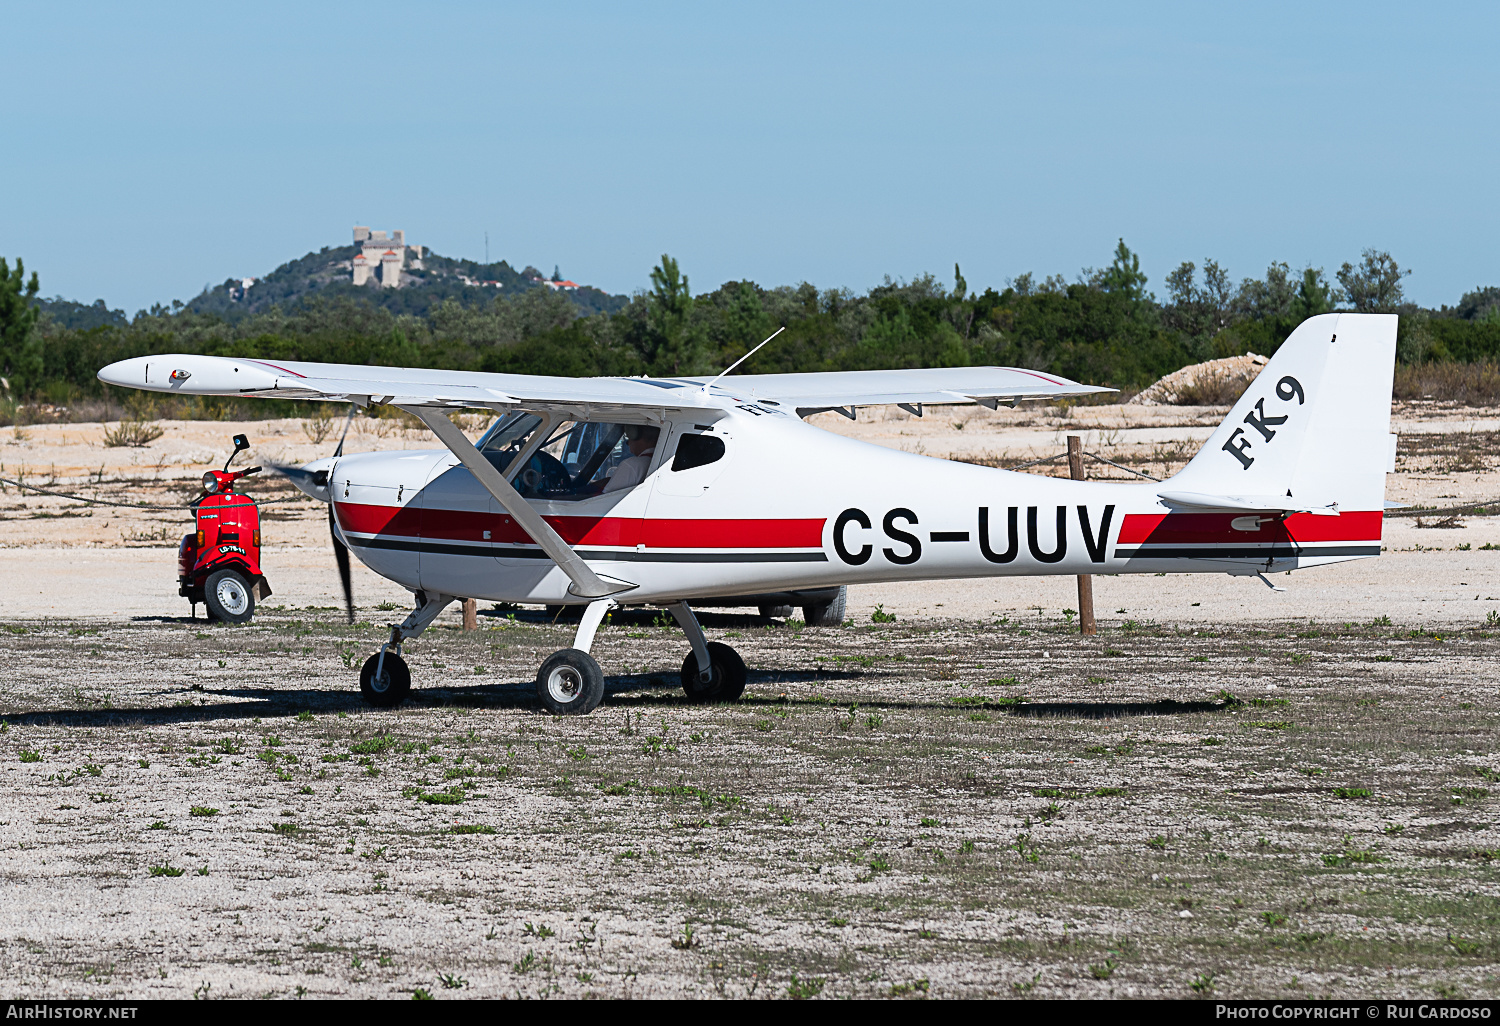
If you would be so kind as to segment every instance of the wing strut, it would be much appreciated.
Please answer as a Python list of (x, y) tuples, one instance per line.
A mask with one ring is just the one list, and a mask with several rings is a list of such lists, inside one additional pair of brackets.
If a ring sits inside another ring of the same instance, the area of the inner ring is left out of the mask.
[(581, 597), (595, 599), (627, 590), (637, 585), (606, 581), (600, 578), (510, 484), (500, 472), (477, 450), (465, 435), (439, 408), (399, 406), (403, 410), (421, 420), (468, 469), (480, 483), (571, 580), (570, 591)]

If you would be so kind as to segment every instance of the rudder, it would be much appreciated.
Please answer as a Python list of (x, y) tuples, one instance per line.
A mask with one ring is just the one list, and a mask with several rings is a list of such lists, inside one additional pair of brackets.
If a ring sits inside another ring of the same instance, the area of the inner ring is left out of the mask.
[(1169, 481), (1172, 489), (1204, 494), (1288, 497), (1300, 508), (1347, 511), (1383, 509), (1385, 473), (1394, 469), (1394, 436), (1388, 432), (1398, 316), (1385, 314), (1326, 314), (1307, 319), (1289, 336), (1192, 461)]

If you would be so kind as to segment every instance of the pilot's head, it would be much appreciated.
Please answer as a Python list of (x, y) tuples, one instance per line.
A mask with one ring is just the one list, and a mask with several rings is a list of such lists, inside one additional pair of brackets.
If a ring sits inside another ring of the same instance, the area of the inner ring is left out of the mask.
[(653, 451), (659, 436), (659, 428), (647, 425), (627, 425), (624, 432), (628, 447), (633, 455), (643, 455), (649, 452)]

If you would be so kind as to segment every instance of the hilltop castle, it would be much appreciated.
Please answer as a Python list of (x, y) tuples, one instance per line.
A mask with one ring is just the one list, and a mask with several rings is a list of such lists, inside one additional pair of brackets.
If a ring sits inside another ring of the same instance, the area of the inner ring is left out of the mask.
[(412, 256), (410, 269), (422, 270), (423, 247), (415, 245), (408, 247), (404, 240), (404, 230), (394, 230), (389, 235), (384, 231), (372, 231), (366, 226), (354, 226), (353, 231), (353, 242), (362, 249), (352, 260), (352, 280), (354, 285), (377, 284), (381, 287), (398, 288), (401, 284), (401, 273), (408, 266), (406, 262), (408, 248)]

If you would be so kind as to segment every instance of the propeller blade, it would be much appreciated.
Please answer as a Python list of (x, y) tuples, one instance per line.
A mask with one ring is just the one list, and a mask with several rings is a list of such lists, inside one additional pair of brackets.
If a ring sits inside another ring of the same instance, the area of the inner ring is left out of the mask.
[(347, 610), (348, 622), (353, 625), (355, 619), (352, 592), (351, 572), (348, 549), (338, 536), (333, 508), (330, 503), (329, 510), (329, 528), (339, 575)]

